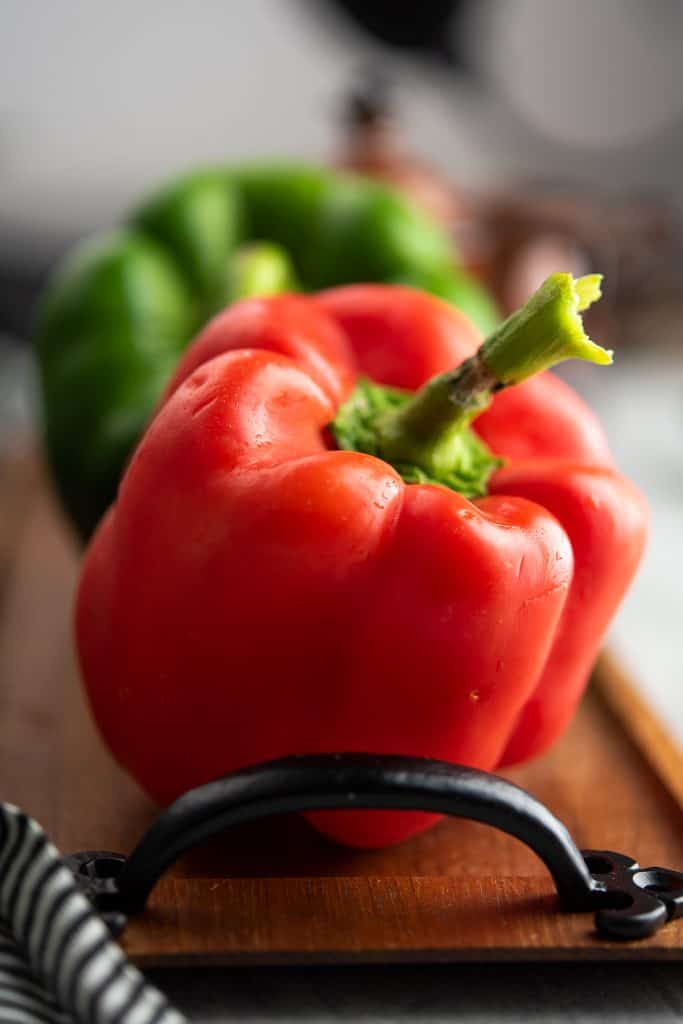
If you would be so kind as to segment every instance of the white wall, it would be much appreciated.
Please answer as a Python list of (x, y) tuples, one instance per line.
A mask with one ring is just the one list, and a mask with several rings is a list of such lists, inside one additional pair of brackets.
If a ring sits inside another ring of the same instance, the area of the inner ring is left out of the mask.
[[(378, 59), (372, 47), (308, 0), (0, 0), (0, 234), (71, 235), (107, 221), (151, 180), (196, 161), (256, 154), (329, 155), (337, 142), (335, 115), (341, 98), (364, 58)], [(476, 59), (483, 73), (479, 84), (424, 70), (405, 58), (389, 58), (401, 79), (401, 99), (407, 130), (414, 144), (462, 179), (478, 183), (498, 180), (507, 173), (553, 176), (615, 187), (677, 188), (683, 155), (683, 71), (678, 56), (683, 38), (683, 5), (674, 0), (572, 0), (474, 0), (470, 21)]]

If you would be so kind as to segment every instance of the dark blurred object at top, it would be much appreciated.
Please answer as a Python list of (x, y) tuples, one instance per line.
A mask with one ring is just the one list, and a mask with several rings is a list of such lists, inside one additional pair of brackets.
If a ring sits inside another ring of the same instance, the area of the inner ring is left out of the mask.
[(580, 274), (597, 269), (605, 275), (607, 303), (601, 304), (600, 322), (591, 324), (603, 337), (614, 328), (618, 311), (620, 332), (623, 313), (678, 296), (683, 264), (683, 226), (676, 211), (663, 201), (643, 198), (625, 201), (602, 195), (582, 195), (554, 183), (532, 182), (485, 194), (463, 188), (434, 166), (414, 155), (403, 142), (388, 76), (372, 70), (351, 90), (343, 110), (343, 141), (337, 164), (385, 180), (411, 195), (418, 204), (451, 227), (455, 245), (466, 267), (487, 283), (504, 310), (511, 311), (523, 303), (549, 273), (560, 270)]
[(376, 40), (398, 49), (415, 51), (452, 65), (464, 65), (464, 55), (458, 43), (457, 20), (466, 0), (427, 0), (421, 3), (409, 0), (333, 0), (332, 6), (346, 14), (359, 26)]

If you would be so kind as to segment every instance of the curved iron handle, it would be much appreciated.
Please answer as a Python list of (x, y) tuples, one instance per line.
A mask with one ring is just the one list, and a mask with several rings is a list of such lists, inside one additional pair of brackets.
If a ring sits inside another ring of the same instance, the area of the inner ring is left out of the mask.
[(683, 911), (683, 875), (656, 869), (666, 875), (674, 898), (663, 899), (661, 891), (656, 895), (650, 885), (638, 885), (638, 865), (629, 858), (603, 850), (581, 854), (564, 825), (532, 795), (504, 779), (479, 770), (423, 758), (352, 753), (291, 757), (260, 764), (223, 777), (186, 793), (160, 814), (128, 858), (116, 854), (85, 852), (68, 859), (87, 892), (102, 910), (135, 913), (141, 911), (160, 877), (185, 851), (234, 825), (276, 814), (327, 809), (371, 809), (424, 811), (465, 818), (493, 826), (523, 842), (534, 851), (549, 870), (564, 908), (574, 911), (596, 910), (599, 930), (614, 937), (638, 938), (650, 934), (669, 918)]
[(133, 851), (118, 880), (119, 895), (129, 912), (141, 909), (161, 875), (189, 848), (235, 824), (281, 813), (343, 808), (424, 811), (466, 818), (494, 826), (522, 841), (536, 853), (550, 871), (563, 904), (572, 909), (586, 909), (596, 884), (565, 826), (547, 808), (527, 792), (495, 775), (438, 761), (411, 757), (346, 754), (293, 757), (262, 764), (224, 777), (185, 794), (163, 812)]

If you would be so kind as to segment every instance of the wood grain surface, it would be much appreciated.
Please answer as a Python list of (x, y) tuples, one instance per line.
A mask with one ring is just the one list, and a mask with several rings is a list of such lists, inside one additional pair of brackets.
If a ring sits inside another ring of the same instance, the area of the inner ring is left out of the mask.
[[(593, 932), (591, 916), (558, 912), (551, 882), (540, 862), (522, 844), (485, 826), (457, 820), (444, 821), (425, 834), (386, 851), (353, 852), (331, 845), (296, 817), (241, 826), (189, 855), (158, 885), (147, 913), (130, 923), (122, 942), (136, 961), (145, 963), (356, 962), (511, 959), (683, 959), (683, 922), (674, 922), (643, 944), (617, 944), (600, 941)], [(96, 733), (83, 700), (73, 655), (71, 608), (78, 563), (78, 548), (59, 515), (42, 472), (33, 460), (13, 466), (16, 491), (7, 466), (0, 474), (3, 485), (0, 525), (0, 798), (17, 803), (41, 821), (63, 852), (91, 848), (129, 851), (157, 812), (152, 804), (110, 759)], [(579, 846), (612, 849), (630, 854), (643, 863), (683, 868), (682, 756), (611, 658), (602, 657), (594, 685), (569, 732), (547, 756), (508, 775), (543, 801), (565, 822)], [(6, 514), (5, 487), (13, 488), (12, 514)]]

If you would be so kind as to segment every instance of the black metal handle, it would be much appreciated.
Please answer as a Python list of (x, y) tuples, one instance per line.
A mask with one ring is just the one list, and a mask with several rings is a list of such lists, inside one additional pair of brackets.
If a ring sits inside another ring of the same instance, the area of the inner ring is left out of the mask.
[(293, 757), (265, 763), (228, 775), (184, 794), (159, 816), (129, 856), (89, 851), (69, 858), (85, 889), (102, 910), (136, 913), (143, 909), (152, 890), (165, 871), (187, 850), (233, 825), (276, 814), (327, 809), (368, 809), (424, 811), (476, 820), (493, 826), (521, 840), (535, 852), (550, 872), (564, 907), (573, 911), (596, 910), (598, 930), (613, 937), (638, 938), (652, 933), (668, 919), (683, 912), (683, 875), (661, 869), (641, 871), (632, 859), (606, 851), (579, 852), (566, 828), (546, 807), (527, 792), (494, 774), (434, 760), (399, 756), (359, 754), (332, 754)]

